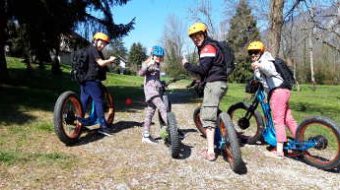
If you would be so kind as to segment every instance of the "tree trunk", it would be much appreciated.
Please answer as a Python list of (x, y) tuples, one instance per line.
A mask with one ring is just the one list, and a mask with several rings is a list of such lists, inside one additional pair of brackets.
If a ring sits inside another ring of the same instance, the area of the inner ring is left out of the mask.
[(295, 87), (296, 85), (296, 90), (299, 91), (300, 91), (300, 86), (296, 76), (296, 63), (294, 59), (295, 58), (289, 57), (287, 59), (287, 64), (288, 66), (293, 68), (293, 75), (295, 79), (296, 82)]
[[(8, 74), (7, 63), (5, 58), (4, 41), (0, 40), (0, 45), (1, 43), (0, 48), (0, 83), (2, 83), (8, 79)], [(1, 37), (3, 35), (1, 34), (0, 34)]]
[(269, 17), (270, 21), (270, 28), (268, 36), (268, 49), (272, 54), (273, 56), (277, 56), (279, 52), (280, 49), (281, 33), (282, 28), (283, 24), (283, 14), (284, 0), (272, 0), (271, 3), (271, 9)]
[(313, 44), (312, 40), (313, 30), (312, 28), (309, 33), (309, 51), (310, 67), (311, 77), (311, 81), (314, 86), (315, 83), (314, 68), (313, 50)]
[(59, 48), (56, 48), (55, 50), (55, 54), (52, 61), (52, 74), (58, 75), (62, 73), (61, 69), (60, 68), (59, 54), (60, 54)]
[(5, 30), (7, 21), (5, 2), (7, 1), (0, 1), (0, 83), (1, 83), (7, 79), (8, 79), (8, 74), (7, 63), (5, 57)]
[(52, 63), (52, 70), (51, 68), (52, 74), (58, 75), (62, 73), (61, 69), (60, 68), (60, 63), (59, 59), (60, 51), (60, 38), (59, 36), (57, 41), (56, 39), (56, 42), (54, 46), (55, 51), (55, 55), (53, 56)]

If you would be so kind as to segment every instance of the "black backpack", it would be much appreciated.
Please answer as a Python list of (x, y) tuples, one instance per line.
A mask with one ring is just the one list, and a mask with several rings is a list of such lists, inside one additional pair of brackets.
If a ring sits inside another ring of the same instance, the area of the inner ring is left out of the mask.
[(235, 64), (234, 63), (235, 59), (234, 52), (231, 47), (230, 47), (226, 41), (213, 41), (213, 42), (222, 52), (225, 66), (224, 64), (224, 66), (226, 71), (226, 75), (228, 76), (232, 73), (235, 68)]
[(280, 87), (290, 89), (290, 91), (295, 83), (296, 83), (293, 73), (284, 60), (280, 58), (276, 57), (274, 63), (275, 68), (278, 73), (280, 74), (283, 79), (283, 82)]
[(73, 53), (72, 61), (71, 66), (72, 66), (71, 75), (71, 79), (79, 83), (85, 82), (88, 69), (88, 56), (87, 49), (85, 48), (78, 50)]

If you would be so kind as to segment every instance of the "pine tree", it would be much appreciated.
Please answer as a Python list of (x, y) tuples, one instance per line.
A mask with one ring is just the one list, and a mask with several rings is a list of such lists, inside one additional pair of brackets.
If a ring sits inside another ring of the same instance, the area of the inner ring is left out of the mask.
[(108, 47), (109, 48), (104, 49), (104, 53), (108, 54), (108, 55), (112, 55), (118, 57), (116, 56), (124, 57), (122, 58), (127, 59), (128, 50), (127, 49), (124, 45), (123, 39), (121, 38), (118, 38), (111, 40), (111, 42)]
[(260, 40), (259, 32), (256, 26), (256, 21), (252, 15), (247, 3), (246, 0), (240, 0), (240, 1), (236, 10), (236, 13), (231, 20), (230, 27), (227, 37), (227, 40), (233, 49), (235, 53), (235, 61), (237, 64), (235, 69), (231, 77), (232, 81), (242, 82), (246, 82), (246, 80), (252, 76), (252, 70), (250, 66), (250, 60), (247, 53), (247, 47), (250, 42), (256, 40)]
[(187, 75), (187, 73), (185, 69), (184, 69), (182, 65), (181, 60), (182, 56), (178, 55), (178, 51), (176, 50), (176, 46), (168, 46), (168, 47), (166, 50), (166, 55), (165, 59), (166, 67), (166, 73), (171, 77), (181, 77)]
[(133, 43), (130, 49), (129, 54), (128, 61), (132, 70), (135, 72), (139, 69), (143, 61), (145, 61), (147, 57), (146, 52), (146, 48), (142, 46), (142, 44), (138, 42), (139, 43)]
[(8, 22), (17, 22), (21, 28), (24, 26), (24, 35), (26, 35), (25, 43), (29, 43), (29, 48), (30, 52), (25, 54), (32, 53), (37, 59), (41, 61), (50, 56), (50, 52), (54, 52), (55, 55), (52, 64), (52, 73), (61, 73), (60, 66), (58, 59), (61, 35), (72, 35), (75, 28), (81, 27), (85, 34), (91, 35), (93, 31), (102, 31), (108, 34), (111, 38), (122, 37), (134, 28), (135, 19), (126, 24), (117, 24), (114, 19), (113, 6), (122, 6), (130, 0), (80, 0), (72, 1), (68, 0), (52, 1), (35, 1), (29, 0), (25, 1), (15, 0), (0, 0), (0, 79), (8, 79), (8, 73), (4, 47), (8, 40), (10, 30), (6, 27)]

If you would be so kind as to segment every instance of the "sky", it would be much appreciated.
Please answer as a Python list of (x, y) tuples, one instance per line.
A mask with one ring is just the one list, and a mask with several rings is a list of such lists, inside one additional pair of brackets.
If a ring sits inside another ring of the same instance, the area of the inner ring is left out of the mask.
[[(134, 29), (130, 31), (128, 35), (123, 38), (124, 45), (129, 51), (132, 44), (139, 41), (149, 51), (153, 45), (160, 44), (167, 18), (172, 15), (174, 15), (183, 22), (185, 29), (195, 22), (189, 12), (189, 9), (197, 7), (201, 0), (129, 0), (125, 5), (112, 7), (112, 11), (114, 15), (114, 20), (116, 24), (126, 24), (136, 17), (135, 22)], [(226, 19), (225, 10), (227, 8), (231, 11), (235, 9), (231, 4), (237, 4), (238, 0), (228, 0), (230, 6), (226, 8), (226, 4), (225, 0), (210, 0), (213, 14), (213, 19), (215, 24), (218, 25), (222, 20)], [(257, 18), (257, 27), (262, 31), (267, 27), (267, 23), (262, 19)], [(293, 0), (289, 0), (285, 3), (290, 7), (292, 6)], [(186, 43), (184, 46), (188, 46), (192, 45), (188, 37)], [(253, 16), (256, 10), (251, 3), (249, 5), (252, 9)], [(235, 13), (235, 12), (230, 12), (228, 14), (229, 20)], [(319, 0), (323, 2), (330, 2), (330, 0)], [(252, 4), (257, 1), (251, 0)], [(261, 4), (260, 9), (264, 6)]]
[[(131, 46), (134, 42), (140, 42), (145, 48), (150, 49), (154, 45), (160, 43), (166, 22), (167, 18), (171, 15), (175, 15), (184, 22), (185, 28), (188, 28), (194, 22), (190, 17), (188, 10), (191, 6), (192, 8), (199, 0), (131, 0), (126, 4), (122, 6), (118, 6), (113, 8), (114, 18), (115, 22), (121, 24), (125, 24), (135, 17), (136, 17), (135, 24), (135, 28), (128, 34), (130, 35), (124, 37), (123, 40), (126, 48), (129, 50)], [(222, 10), (218, 10), (223, 6), (223, 0), (212, 0), (212, 8), (217, 15), (222, 15)], [(221, 20), (216, 16), (215, 20)]]

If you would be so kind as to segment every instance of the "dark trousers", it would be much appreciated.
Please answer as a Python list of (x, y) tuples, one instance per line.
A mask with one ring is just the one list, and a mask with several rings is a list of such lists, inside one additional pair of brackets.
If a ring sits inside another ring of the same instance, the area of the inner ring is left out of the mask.
[(104, 100), (103, 102), (104, 97), (103, 84), (99, 81), (86, 81), (80, 85), (81, 97), (81, 102), (83, 109), (83, 113), (85, 113), (88, 102), (90, 98), (91, 98), (94, 103), (95, 108), (95, 112), (100, 123), (101, 128), (102, 127), (107, 127), (107, 124), (105, 120), (105, 116), (103, 106), (104, 108)]

